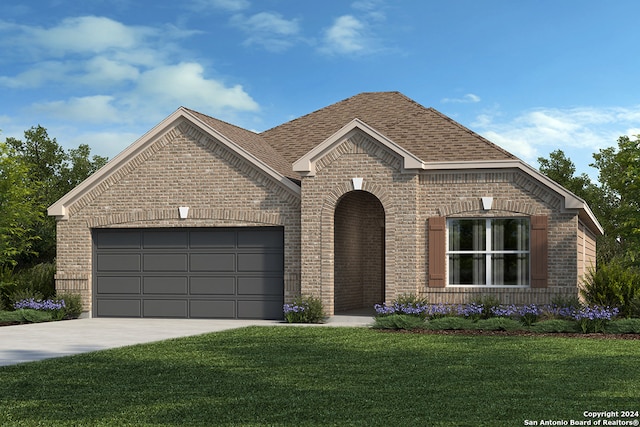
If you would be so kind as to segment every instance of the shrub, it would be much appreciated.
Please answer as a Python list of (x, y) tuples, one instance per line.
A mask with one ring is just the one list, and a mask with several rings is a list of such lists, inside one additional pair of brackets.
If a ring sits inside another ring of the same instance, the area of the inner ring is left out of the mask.
[(31, 309), (21, 309), (13, 311), (8, 311), (0, 312), (0, 322), (7, 323), (35, 323), (44, 322), (52, 320), (51, 314), (47, 312), (40, 311)]
[(60, 320), (64, 319), (65, 301), (60, 301), (48, 299), (46, 300), (30, 298), (21, 300), (14, 303), (14, 307), (16, 310), (23, 309), (27, 309), (49, 313), (49, 320)]
[(71, 319), (78, 318), (82, 313), (83, 308), (82, 303), (81, 294), (61, 293), (56, 297), (56, 301), (64, 301), (65, 304), (62, 317), (64, 319)]
[(640, 319), (636, 318), (630, 318), (626, 319), (621, 319), (609, 322), (606, 326), (605, 330), (609, 333), (620, 334), (640, 334)]
[(428, 304), (427, 298), (422, 298), (410, 293), (411, 294), (402, 294), (397, 297), (393, 302), (393, 304), (396, 304), (408, 306), (424, 306)]
[(458, 305), (456, 308), (457, 315), (476, 321), (480, 319), (484, 319), (489, 318), (491, 314), (487, 314), (484, 305), (480, 303), (472, 303), (467, 304), (463, 305)]
[(474, 329), (474, 323), (471, 319), (462, 317), (442, 317), (431, 320), (426, 323), (426, 328), (432, 330), (465, 330)]
[(479, 314), (480, 318), (487, 319), (493, 316), (492, 310), (493, 308), (501, 306), (501, 302), (497, 297), (489, 295), (483, 295), (475, 298), (470, 305), (482, 306), (483, 310)]
[(422, 329), (426, 327), (425, 320), (422, 318), (417, 316), (404, 314), (390, 314), (392, 315), (380, 316), (375, 317), (373, 326), (371, 327), (378, 329), (411, 330), (418, 329)]
[(285, 320), (289, 323), (322, 323), (326, 318), (321, 300), (313, 296), (302, 296), (294, 299), (293, 304), (284, 304), (283, 308)]
[(591, 268), (589, 269), (583, 282), (583, 286), (581, 292), (587, 303), (591, 305), (610, 306), (619, 308), (621, 316), (628, 317), (635, 314), (636, 301), (640, 296), (640, 269), (637, 267), (630, 267), (617, 260), (613, 260), (608, 263), (599, 264), (597, 269)]
[(474, 325), (474, 329), (482, 330), (501, 331), (506, 331), (517, 330), (522, 329), (522, 325), (519, 321), (512, 319), (504, 317), (492, 317), (494, 318), (482, 319), (478, 320)]
[(578, 332), (578, 327), (575, 321), (568, 320), (564, 319), (550, 319), (533, 324), (530, 328), (531, 331), (541, 333), (571, 333)]
[(35, 293), (41, 294), (43, 298), (52, 298), (55, 294), (55, 274), (56, 268), (55, 263), (51, 262), (49, 263), (40, 263), (30, 268), (19, 271), (16, 275), (16, 279), (19, 289), (26, 289), (31, 290)]

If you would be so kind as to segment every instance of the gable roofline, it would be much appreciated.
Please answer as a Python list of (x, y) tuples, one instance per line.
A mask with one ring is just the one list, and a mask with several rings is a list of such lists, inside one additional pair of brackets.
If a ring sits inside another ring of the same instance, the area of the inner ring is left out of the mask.
[(443, 170), (462, 170), (485, 169), (517, 169), (528, 175), (533, 179), (539, 182), (561, 196), (564, 201), (564, 208), (568, 210), (577, 210), (580, 218), (591, 230), (600, 235), (604, 235), (604, 230), (586, 202), (582, 199), (520, 159), (513, 160), (467, 161), (439, 162), (432, 162), (426, 163), (424, 169), (436, 171)]
[(314, 176), (316, 173), (316, 162), (342, 141), (349, 138), (355, 131), (361, 131), (388, 148), (403, 158), (403, 169), (424, 169), (425, 164), (422, 160), (387, 137), (360, 119), (355, 118), (299, 159), (293, 163), (293, 170), (304, 176)]
[(47, 211), (49, 216), (55, 216), (59, 220), (68, 220), (68, 210), (73, 204), (115, 173), (145, 150), (148, 146), (178, 124), (182, 120), (186, 120), (198, 128), (207, 135), (219, 141), (238, 155), (263, 171), (287, 190), (298, 198), (301, 196), (300, 187), (292, 181), (224, 135), (203, 121), (184, 107), (180, 107), (174, 112), (117, 155), (101, 168), (49, 207)]

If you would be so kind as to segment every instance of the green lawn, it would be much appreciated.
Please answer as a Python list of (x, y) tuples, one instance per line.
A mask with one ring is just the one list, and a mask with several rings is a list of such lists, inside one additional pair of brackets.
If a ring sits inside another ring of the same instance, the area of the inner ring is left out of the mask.
[(494, 336), (451, 336), (383, 332), (362, 328), (288, 327), (255, 327), (0, 368), (0, 425), (136, 426), (278, 425), (345, 425), (522, 426), (526, 420), (583, 420), (583, 411), (640, 411), (640, 341), (610, 340), (582, 338)]

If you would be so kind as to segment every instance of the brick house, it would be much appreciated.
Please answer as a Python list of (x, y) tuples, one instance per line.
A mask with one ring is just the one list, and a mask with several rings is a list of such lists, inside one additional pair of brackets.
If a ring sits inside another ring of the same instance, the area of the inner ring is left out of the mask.
[(181, 107), (48, 209), (57, 219), (57, 290), (80, 293), (91, 316), (139, 317), (240, 318), (281, 318), (282, 304), (301, 294), (320, 296), (329, 315), (366, 307), (410, 293), (426, 297), (431, 302), (465, 302), (481, 294), (493, 295), (505, 303), (546, 303), (557, 296), (577, 296), (581, 276), (595, 260), (595, 239), (603, 230), (586, 203), (521, 160), (435, 110), (424, 107), (397, 92), (362, 93), (258, 134)]

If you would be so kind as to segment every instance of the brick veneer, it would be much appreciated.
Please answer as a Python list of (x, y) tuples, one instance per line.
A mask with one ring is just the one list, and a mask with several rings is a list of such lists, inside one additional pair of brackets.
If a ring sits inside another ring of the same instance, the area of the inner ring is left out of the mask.
[[(401, 294), (413, 293), (426, 297), (431, 301), (457, 303), (470, 301), (481, 293), (497, 296), (505, 303), (548, 303), (556, 296), (567, 297), (577, 296), (578, 214), (563, 210), (563, 198), (518, 169), (465, 171), (433, 171), (409, 172), (401, 170), (401, 158), (360, 133), (338, 144), (316, 162), (316, 175), (302, 178), (302, 265), (301, 286), (302, 293), (320, 296), (329, 314), (344, 306), (334, 288), (336, 271), (344, 261), (335, 259), (335, 215), (337, 205), (343, 197), (353, 191), (352, 178), (363, 178), (362, 191), (366, 191), (379, 199), (384, 209), (385, 219), (385, 298), (388, 303)], [(427, 219), (434, 216), (457, 217), (506, 217), (544, 215), (548, 216), (548, 288), (542, 289), (503, 287), (459, 287), (429, 288), (427, 283), (428, 271)], [(481, 197), (493, 197), (493, 209), (486, 211), (481, 207)], [(350, 208), (357, 213), (358, 206)]]
[[(71, 206), (68, 220), (57, 221), (58, 238), (56, 288), (60, 291), (69, 291), (82, 294), (84, 308), (90, 312), (92, 303), (92, 228), (192, 227), (241, 226), (284, 226), (285, 252), (285, 299), (289, 300), (300, 293), (300, 199), (271, 178), (230, 150), (186, 122), (182, 122), (151, 143), (146, 149)], [(188, 219), (179, 219), (178, 206), (190, 206)]]

